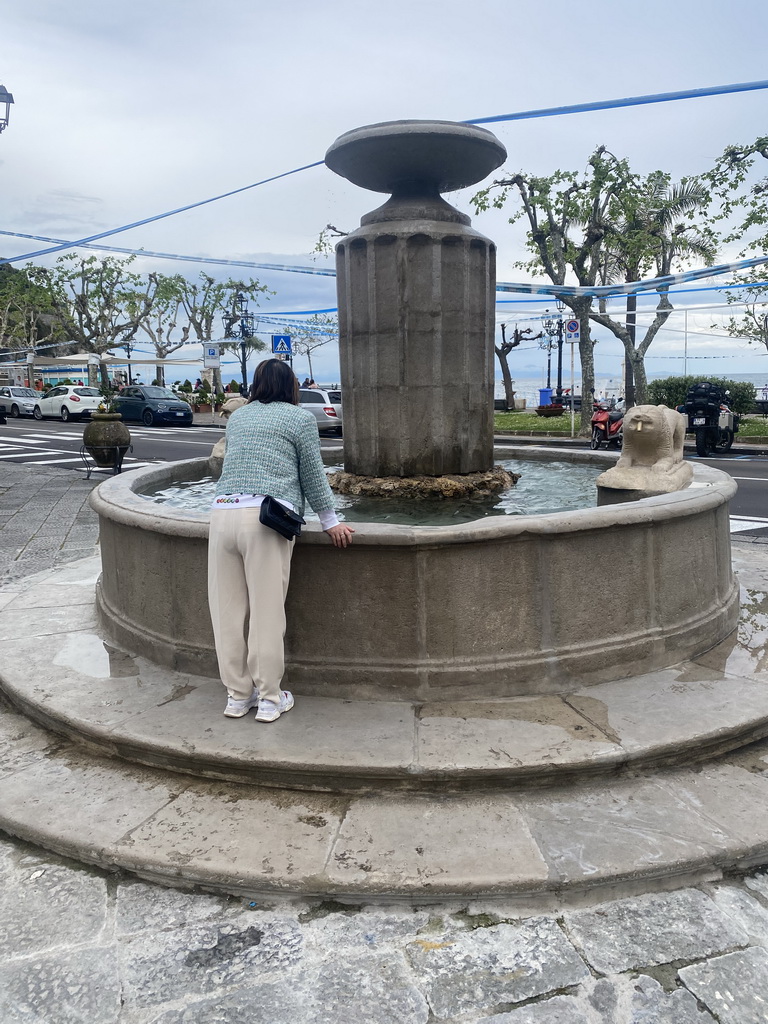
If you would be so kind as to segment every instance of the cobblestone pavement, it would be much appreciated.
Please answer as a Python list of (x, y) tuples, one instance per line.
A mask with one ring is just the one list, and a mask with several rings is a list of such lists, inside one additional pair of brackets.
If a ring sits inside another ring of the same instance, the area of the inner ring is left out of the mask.
[[(765, 1024), (768, 1020), (768, 872), (668, 892), (610, 901), (557, 914), (523, 914), (518, 907), (497, 902), (430, 908), (352, 906), (316, 901), (259, 902), (174, 890), (85, 867), (5, 837), (0, 841), (0, 1024), (361, 1024)], [(0, 479), (0, 584), (93, 552), (98, 525), (86, 502), (92, 483), (72, 471), (4, 465)]]
[(592, 908), (528, 917), (498, 904), (420, 909), (287, 901), (272, 904), (171, 890), (79, 866), (22, 844), (0, 840), (0, 944), (0, 1019), (6, 1024), (401, 1024), (758, 1024), (768, 1020), (768, 874), (756, 873), (744, 879), (607, 902)]
[(98, 518), (87, 503), (89, 493), (102, 477), (86, 480), (80, 472), (54, 467), (16, 465), (5, 462), (0, 469), (0, 586), (45, 569), (91, 555), (98, 538)]

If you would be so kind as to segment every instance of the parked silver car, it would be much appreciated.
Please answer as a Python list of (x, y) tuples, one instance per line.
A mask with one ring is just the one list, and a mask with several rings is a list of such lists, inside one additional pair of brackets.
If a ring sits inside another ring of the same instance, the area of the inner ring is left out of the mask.
[(40, 393), (28, 386), (0, 386), (0, 405), (4, 405), (6, 414), (15, 417), (26, 415), (33, 417)]
[(324, 433), (328, 432), (338, 436), (342, 436), (342, 417), (341, 394), (340, 390), (328, 390), (313, 388), (300, 388), (300, 407), (309, 410), (315, 417), (319, 432)]

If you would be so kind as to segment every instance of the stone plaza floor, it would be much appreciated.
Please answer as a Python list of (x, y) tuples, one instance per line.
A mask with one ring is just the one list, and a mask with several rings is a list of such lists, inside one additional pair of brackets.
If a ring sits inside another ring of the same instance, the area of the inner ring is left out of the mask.
[[(326, 900), (231, 897), (173, 889), (79, 864), (6, 836), (0, 836), (0, 1023), (7, 1024), (322, 1024), (576, 1024), (756, 1024), (768, 1021), (768, 873), (760, 869), (715, 881), (644, 895), (594, 902), (549, 913), (496, 899), (424, 906), (344, 904)], [(93, 554), (99, 527), (86, 502), (91, 486), (78, 472), (5, 465), (0, 483), (0, 590), (33, 573)], [(749, 770), (768, 773), (768, 763), (757, 763)], [(13, 787), (13, 772), (7, 773), (1, 785)], [(754, 807), (755, 816), (765, 816), (766, 807)], [(0, 704), (0, 717), (15, 715)], [(750, 547), (735, 541), (742, 556)]]

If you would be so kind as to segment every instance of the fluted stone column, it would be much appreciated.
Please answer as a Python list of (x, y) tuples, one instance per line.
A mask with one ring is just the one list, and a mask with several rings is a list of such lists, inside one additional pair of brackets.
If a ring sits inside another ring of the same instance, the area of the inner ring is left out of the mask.
[(339, 138), (325, 158), (330, 167), (364, 187), (394, 193), (383, 206), (362, 218), (361, 226), (337, 246), (337, 269), (341, 370), (344, 406), (345, 470), (358, 475), (411, 477), (484, 472), (493, 466), (493, 343), (495, 319), (495, 245), (470, 227), (470, 219), (442, 199), (439, 192), (475, 183), (501, 163), (506, 152), (490, 131), (446, 122), (398, 122), (356, 130)]

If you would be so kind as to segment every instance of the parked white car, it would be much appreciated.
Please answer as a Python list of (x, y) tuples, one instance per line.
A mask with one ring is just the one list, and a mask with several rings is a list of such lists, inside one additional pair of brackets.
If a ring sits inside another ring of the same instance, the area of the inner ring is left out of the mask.
[(103, 400), (101, 393), (96, 388), (84, 386), (59, 385), (50, 390), (42, 397), (38, 399), (34, 412), (35, 419), (41, 419), (45, 417), (56, 417), (65, 422), (71, 419), (89, 418)]
[(31, 388), (22, 386), (1, 386), (0, 391), (0, 405), (4, 405), (6, 414), (15, 417), (26, 415), (33, 416), (40, 393)]

